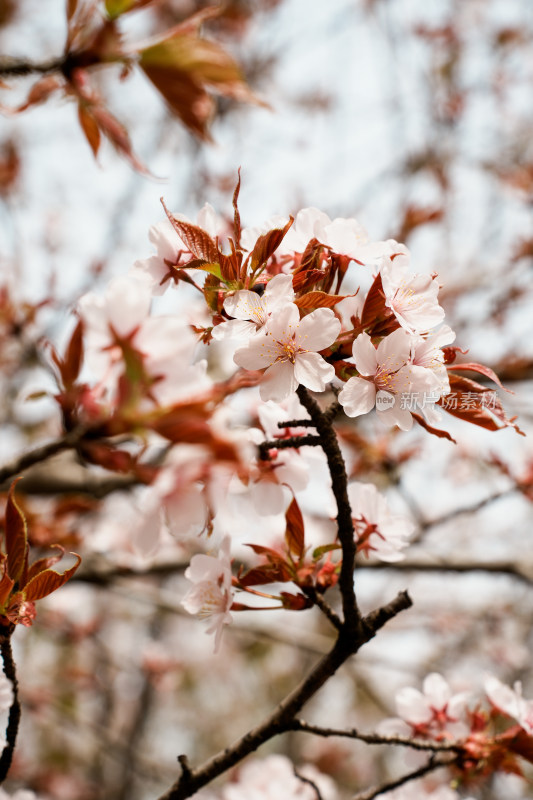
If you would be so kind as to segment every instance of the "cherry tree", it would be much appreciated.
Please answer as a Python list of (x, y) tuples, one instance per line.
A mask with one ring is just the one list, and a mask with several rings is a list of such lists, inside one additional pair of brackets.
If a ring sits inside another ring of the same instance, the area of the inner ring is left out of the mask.
[[(531, 471), (492, 453), (482, 465), (507, 483), (502, 490), (439, 515), (431, 485), (413, 496), (404, 474), (430, 467), (424, 448), (466, 450), (469, 442), (502, 435), (520, 441), (522, 421), (506, 410), (509, 392), (493, 367), (467, 355), (468, 339), (446, 322), (446, 285), (440, 273), (419, 267), (403, 241), (372, 238), (358, 220), (307, 207), (248, 227), (241, 190), (247, 183), (235, 166), (232, 200), (225, 209), (203, 204), (194, 220), (163, 198), (146, 233), (153, 253), (139, 252), (120, 274), (78, 293), (62, 337), (41, 336), (39, 323), (56, 301), (21, 302), (2, 292), (5, 385), (38, 354), (42, 387), (25, 394), (25, 407), (45, 400), (51, 412), (35, 441), (19, 443), (0, 471), (6, 492), (0, 575), (0, 645), (4, 670), (0, 701), (5, 727), (0, 777), (14, 798), (152, 796), (161, 800), (256, 797), (457, 800), (491, 796), (499, 787), (525, 798), (532, 755), (532, 703), (520, 682), (503, 682), (504, 655), (491, 660), (470, 642), (450, 641), (470, 634), (443, 604), (430, 622), (444, 648), (485, 665), (454, 676), (429, 669), (404, 677), (385, 703), (376, 696), (380, 659), (399, 665), (401, 636), (409, 638), (416, 658), (424, 648), (422, 631), (407, 621), (436, 592), (412, 576), (443, 572), (442, 590), (454, 593), (450, 572), (507, 573), (530, 585), (531, 577), (514, 563), (442, 560), (438, 528), (492, 504), (508, 492), (531, 496)], [(173, 4), (137, 2), (67, 3), (64, 56), (42, 63), (13, 59), (0, 64), (4, 81), (42, 74), (11, 113), (21, 114), (59, 93), (76, 104), (81, 131), (97, 157), (103, 135), (142, 173), (148, 172), (98, 87), (97, 68), (118, 65), (124, 79), (140, 69), (186, 127), (205, 140), (216, 106), (212, 94), (257, 103), (236, 62), (201, 26), (229, 12), (204, 6), (166, 28)], [(128, 45), (120, 27), (148, 9), (160, 30), (140, 43)], [(83, 729), (79, 747), (89, 753), (83, 773), (67, 744), (69, 724)], [(39, 684), (40, 660), (57, 679), (47, 695)], [(39, 717), (47, 719), (49, 738), (35, 734)], [(435, 218), (427, 217), (402, 228), (404, 235)], [(479, 543), (489, 525), (479, 523)]]

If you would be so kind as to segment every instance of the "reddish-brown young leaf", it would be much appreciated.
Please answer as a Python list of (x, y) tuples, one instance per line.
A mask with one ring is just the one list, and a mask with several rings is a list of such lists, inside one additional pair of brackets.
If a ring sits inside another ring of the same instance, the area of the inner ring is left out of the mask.
[(80, 319), (73, 332), (66, 351), (64, 360), (58, 365), (60, 370), (64, 387), (68, 389), (74, 384), (79, 374), (83, 359), (83, 321)]
[(78, 105), (78, 116), (81, 127), (95, 157), (98, 155), (101, 139), (100, 130), (96, 121), (89, 108), (80, 101)]
[(243, 587), (263, 585), (280, 582), (289, 582), (292, 578), (284, 564), (273, 564), (269, 563), (249, 570), (238, 578), (238, 584)]
[(159, 198), (162, 204), (169, 221), (180, 238), (192, 254), (198, 259), (206, 263), (213, 264), (218, 264), (220, 254), (215, 242), (203, 229), (196, 225), (178, 219), (169, 211), (164, 202), (163, 198)]
[(312, 607), (313, 603), (311, 600), (304, 595), (285, 592), (280, 592), (280, 596), (282, 597), (283, 604), (283, 608), (290, 610), (303, 610)]
[(234, 239), (236, 248), (240, 248), (241, 230), (241, 222), (240, 213), (238, 207), (238, 201), (241, 185), (241, 169), (239, 166), (238, 171), (238, 180), (233, 194), (232, 203), (234, 211)]
[(142, 174), (153, 177), (147, 168), (134, 153), (129, 135), (125, 127), (102, 105), (98, 104), (91, 105), (91, 112), (100, 130), (112, 143), (119, 153), (125, 156), (126, 158), (135, 169)]
[(0, 110), (6, 114), (17, 114), (22, 112), (33, 106), (41, 103), (47, 100), (51, 95), (64, 86), (64, 81), (59, 77), (51, 75), (46, 75), (35, 83), (31, 88), (25, 102), (14, 108), (10, 108), (0, 104)]
[(50, 568), (60, 561), (65, 553), (65, 549), (59, 544), (55, 544), (50, 547), (57, 550), (59, 550), (58, 554), (39, 559), (30, 565), (28, 569), (26, 583), (27, 583), (38, 574)]
[(361, 316), (361, 323), (364, 328), (368, 328), (374, 326), (374, 324), (386, 314), (387, 310), (385, 303), (384, 293), (382, 285), (381, 275), (378, 273), (367, 295), (363, 308)]
[[(500, 430), (505, 427), (512, 427), (521, 435), (525, 435), (512, 420), (507, 417), (499, 399), (490, 389), (468, 378), (449, 372), (448, 375), (450, 383), (450, 393), (439, 400), (438, 404), (449, 413), (466, 421), (492, 431)], [(489, 392), (491, 396), (490, 404), (484, 403), (483, 396)]]
[(13, 580), (10, 577), (7, 571), (7, 558), (3, 552), (0, 556), (0, 568), (1, 572), (0, 585), (0, 608), (4, 608), (15, 584)]
[(251, 254), (251, 268), (253, 272), (266, 263), (280, 245), (287, 232), (293, 224), (294, 219), (292, 215), (286, 225), (282, 228), (276, 228), (272, 229), (265, 234), (258, 237)]
[(445, 430), (438, 429), (429, 425), (422, 415), (412, 412), (412, 417), (416, 420), (418, 424), (430, 433), (440, 438), (444, 438), (456, 444), (456, 440)]
[(305, 546), (305, 537), (303, 517), (296, 499), (294, 496), (286, 512), (286, 524), (285, 539), (289, 552), (300, 558), (303, 554)]
[(449, 346), (441, 348), (444, 355), (444, 364), (450, 364), (454, 362), (457, 356), (457, 353), (467, 354), (469, 350), (464, 350), (456, 346)]
[(325, 278), (326, 274), (323, 270), (315, 269), (303, 271), (297, 271), (293, 276), (293, 287), (296, 293), (302, 292), (314, 285)]
[(469, 371), (478, 373), (483, 375), (491, 380), (504, 390), (512, 394), (511, 390), (506, 389), (502, 384), (499, 378), (495, 372), (487, 366), (471, 362), (473, 363), (462, 363), (460, 364), (454, 363), (453, 368), (456, 371)]
[(81, 562), (81, 557), (75, 553), (69, 553), (77, 558), (77, 563), (62, 574), (50, 569), (46, 569), (33, 577), (25, 586), (23, 592), (26, 601), (34, 602), (50, 594), (65, 584), (74, 574), (78, 568)]
[(321, 291), (315, 290), (301, 296), (294, 301), (297, 306), (302, 309), (333, 308), (338, 303), (346, 297), (351, 295), (333, 295)]
[(5, 515), (5, 546), (7, 558), (7, 570), (10, 578), (16, 583), (22, 584), (25, 580), (28, 561), (29, 544), (28, 544), (26, 520), (15, 500), (14, 492), (18, 479), (10, 485)]
[(508, 749), (518, 755), (525, 759), (530, 763), (533, 763), (533, 737), (529, 735), (519, 726), (516, 726), (505, 733), (508, 734), (515, 733), (509, 738)]

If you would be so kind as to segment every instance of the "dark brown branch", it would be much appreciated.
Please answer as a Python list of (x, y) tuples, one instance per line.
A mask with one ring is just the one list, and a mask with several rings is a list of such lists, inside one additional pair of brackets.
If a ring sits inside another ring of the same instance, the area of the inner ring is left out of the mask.
[(339, 630), (342, 628), (342, 621), (333, 608), (329, 605), (321, 594), (313, 587), (300, 587), (301, 591), (312, 600), (312, 601), (324, 614), (336, 629)]
[(9, 712), (8, 722), (6, 730), (6, 743), (0, 757), (0, 784), (5, 781), (11, 765), (17, 737), (21, 713), (21, 709), (18, 694), (18, 683), (15, 663), (13, 657), (11, 646), (11, 633), (3, 635), (0, 641), (0, 651), (3, 661), (3, 669), (5, 676), (12, 682), (13, 696), (13, 700)]
[(282, 422), (278, 422), (277, 424), (280, 429), (288, 428), (303, 427), (315, 427), (313, 421), (309, 419), (302, 419), (300, 420), (290, 420)]
[(425, 765), (397, 779), (367, 791), (361, 792), (353, 796), (352, 800), (372, 800), (382, 794), (389, 792), (440, 768), (449, 766), (456, 762), (457, 757), (448, 758), (442, 757), (440, 760), (433, 756)]
[(25, 470), (34, 465), (44, 461), (62, 451), (75, 448), (86, 433), (84, 429), (76, 428), (63, 436), (44, 445), (38, 447), (26, 453), (0, 469), (0, 484), (9, 479), (15, 477)]
[(442, 563), (420, 562), (412, 559), (394, 563), (377, 562), (360, 564), (357, 568), (362, 570), (367, 569), (384, 571), (415, 572), (454, 572), (458, 574), (466, 574), (474, 572), (481, 572), (496, 575), (507, 575), (517, 579), (531, 586), (533, 582), (533, 562), (527, 562), (523, 565), (510, 562), (504, 562), (482, 563), (478, 562), (452, 563), (446, 562)]
[(361, 616), (356, 601), (353, 577), (355, 562), (356, 548), (352, 518), (352, 514), (347, 491), (347, 476), (345, 464), (334, 429), (326, 413), (322, 412), (319, 406), (304, 387), (300, 385), (297, 390), (298, 397), (314, 423), (321, 440), (321, 444), (327, 459), (332, 482), (332, 488), (337, 504), (337, 514), (338, 536), (342, 548), (343, 558), (339, 580), (339, 586), (342, 597), (344, 620), (344, 624), (352, 629), (352, 633), (357, 637), (361, 637)]
[(262, 442), (258, 447), (259, 451), (260, 460), (269, 460), (269, 449), (281, 449), (294, 448), (296, 449), (303, 446), (321, 446), (321, 440), (319, 436), (310, 434), (305, 436), (295, 436), (283, 439)]
[(406, 610), (412, 606), (412, 601), (407, 591), (402, 591), (391, 601), (387, 604), (369, 613), (363, 620), (363, 625), (367, 633), (368, 638), (372, 638), (383, 626), (403, 610)]
[(354, 728), (345, 730), (329, 728), (310, 724), (302, 720), (295, 719), (291, 726), (291, 730), (308, 733), (324, 737), (339, 737), (355, 739), (373, 745), (394, 745), (410, 747), (416, 750), (435, 752), (462, 752), (463, 744), (451, 742), (443, 742), (399, 736), (385, 736), (377, 734), (363, 734)]
[(15, 59), (7, 58), (0, 60), (0, 76), (5, 77), (21, 77), (33, 74), (44, 74), (56, 71), (61, 71), (65, 63), (65, 59), (61, 57), (46, 62), (38, 63), (20, 59)]

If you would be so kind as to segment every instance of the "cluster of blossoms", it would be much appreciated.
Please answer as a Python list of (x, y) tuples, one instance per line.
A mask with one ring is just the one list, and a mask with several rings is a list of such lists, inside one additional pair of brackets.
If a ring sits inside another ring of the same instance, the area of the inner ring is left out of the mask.
[[(79, 449), (86, 459), (115, 470), (135, 473), (141, 485), (128, 500), (128, 546), (143, 558), (152, 558), (163, 545), (168, 530), (182, 544), (208, 533), (207, 554), (194, 556), (185, 577), (194, 584), (183, 602), (188, 611), (209, 617), (218, 648), (222, 627), (230, 621), (236, 591), (254, 592), (253, 582), (291, 581), (300, 587), (319, 581), (324, 589), (336, 582), (340, 565), (322, 552), (310, 559), (306, 555), (304, 525), (296, 498), (310, 480), (309, 447), (298, 448), (298, 438), (309, 433), (307, 413), (295, 398), (299, 386), (322, 393), (331, 385), (346, 416), (361, 416), (376, 407), (378, 419), (407, 431), (415, 420), (436, 435), (449, 435), (432, 427), (453, 380), (455, 394), (473, 397), (467, 409), (449, 412), (491, 429), (510, 424), (499, 405), (483, 406), (485, 387), (448, 371), (458, 349), (450, 346), (456, 335), (444, 323), (436, 276), (412, 273), (408, 249), (394, 240), (372, 242), (356, 219), (332, 219), (315, 208), (302, 209), (294, 219), (273, 218), (259, 228), (241, 229), (236, 202), (233, 230), (206, 204), (194, 224), (180, 214), (167, 213), (167, 219), (149, 230), (157, 254), (136, 262), (130, 274), (112, 280), (103, 293), (89, 292), (78, 303), (80, 321), (64, 360), (54, 356), (61, 376), (59, 400), (67, 426), (88, 425), (96, 435)], [(349, 492), (357, 551), (391, 562), (401, 558), (414, 528), (408, 519), (391, 513), (384, 498), (372, 484), (351, 483)], [(230, 549), (237, 529), (263, 529), (269, 524), (286, 543), (282, 548), (256, 550), (269, 564), (240, 579), (232, 578)], [(261, 399), (255, 413), (263, 431), (233, 428), (225, 398), (239, 388), (257, 383)], [(153, 314), (153, 298), (191, 284), (206, 302), (190, 321), (185, 313)], [(205, 344), (213, 343), (230, 353), (238, 370), (219, 385), (208, 375)], [(139, 457), (113, 446), (113, 437), (141, 431), (148, 445)], [(289, 602), (286, 595), (275, 595), (284, 607), (306, 608), (304, 594)], [(336, 513), (331, 487), (324, 487), (325, 503)], [(268, 445), (267, 458), (257, 458), (256, 446)], [(283, 426), (284, 420), (303, 420), (304, 426)], [(80, 383), (82, 352), (87, 381)], [(486, 369), (470, 363), (468, 367), (488, 375)], [(423, 395), (424, 403), (404, 402)]]
[[(400, 736), (445, 743), (458, 743), (460, 755), (459, 776), (465, 784), (476, 784), (496, 769), (517, 775), (522, 775), (519, 757), (533, 762), (533, 701), (523, 698), (521, 684), (517, 682), (513, 690), (493, 676), (487, 676), (484, 681), (482, 698), (474, 692), (453, 693), (445, 679), (439, 673), (432, 673), (424, 679), (422, 691), (408, 686), (397, 693), (396, 702), (398, 717), (384, 720), (378, 725), (378, 733), (388, 737)], [(403, 797), (403, 793), (398, 793), (398, 800)]]

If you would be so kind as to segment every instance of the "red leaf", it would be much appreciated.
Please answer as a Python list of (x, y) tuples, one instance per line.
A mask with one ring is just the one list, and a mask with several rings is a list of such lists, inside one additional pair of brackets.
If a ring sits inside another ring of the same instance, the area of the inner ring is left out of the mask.
[(323, 271), (318, 269), (311, 269), (313, 270), (299, 271), (293, 275), (293, 287), (296, 292), (301, 292), (309, 288), (325, 278), (327, 274)]
[(15, 582), (22, 584), (24, 581), (27, 568), (29, 547), (27, 536), (27, 528), (25, 518), (17, 504), (14, 497), (14, 491), (17, 481), (14, 481), (11, 485), (8, 496), (5, 515), (5, 543), (7, 559), (7, 570), (10, 578)]
[(78, 568), (81, 562), (81, 557), (75, 553), (69, 553), (77, 558), (77, 563), (62, 574), (50, 569), (46, 569), (35, 576), (27, 583), (23, 590), (24, 596), (26, 601), (34, 602), (50, 594), (65, 584), (74, 574)]
[(217, 264), (220, 260), (220, 254), (215, 242), (203, 229), (196, 225), (177, 219), (167, 208), (162, 197), (161, 197), (161, 202), (168, 218), (177, 234), (192, 254), (198, 259), (211, 264)]
[(285, 539), (289, 552), (294, 553), (299, 559), (304, 551), (305, 541), (305, 537), (303, 517), (301, 511), (294, 496), (286, 512), (286, 524)]
[(234, 232), (235, 244), (237, 248), (240, 248), (241, 230), (241, 224), (240, 213), (238, 207), (238, 201), (241, 185), (240, 166), (238, 172), (238, 180), (233, 194), (232, 203), (234, 211)]
[(379, 273), (374, 280), (365, 300), (361, 316), (361, 323), (364, 328), (368, 328), (373, 326), (377, 320), (381, 319), (387, 311), (382, 284), (381, 276)]
[(294, 594), (286, 592), (280, 592), (283, 602), (283, 608), (290, 610), (303, 610), (311, 607), (313, 604), (311, 600), (305, 596), (300, 594)]
[(96, 158), (99, 150), (101, 139), (100, 130), (94, 117), (87, 106), (86, 107), (81, 101), (78, 105), (78, 116), (81, 127), (90, 146), (94, 156)]
[(458, 352), (463, 354), (467, 354), (469, 350), (464, 350), (456, 346), (449, 346), (441, 348), (444, 355), (444, 364), (450, 364), (454, 362), (456, 358)]
[(50, 95), (64, 86), (62, 79), (50, 75), (42, 78), (33, 85), (30, 90), (26, 101), (17, 107), (11, 109), (4, 106), (0, 106), (0, 110), (7, 114), (16, 114), (24, 111), (33, 106), (41, 103), (47, 100)]
[(297, 306), (302, 309), (333, 308), (338, 303), (346, 297), (351, 295), (334, 295), (316, 290), (307, 293), (299, 297), (294, 301)]
[(74, 330), (68, 345), (64, 360), (58, 365), (60, 370), (64, 386), (68, 389), (72, 386), (78, 377), (83, 359), (83, 323), (81, 318)]
[(249, 570), (242, 576), (238, 580), (240, 586), (245, 587), (259, 585), (264, 585), (279, 582), (287, 582), (292, 579), (285, 565), (266, 564)]
[(427, 422), (423, 417), (423, 416), (416, 413), (411, 412), (413, 417), (418, 423), (420, 425), (430, 433), (440, 438), (444, 438), (456, 444), (456, 440), (446, 431), (432, 427)]
[(485, 376), (494, 382), (501, 388), (510, 393), (514, 393), (510, 390), (506, 389), (502, 384), (499, 378), (493, 370), (486, 366), (476, 363), (466, 363), (458, 364), (454, 363), (453, 369), (460, 371), (469, 371), (476, 372)]
[(294, 218), (291, 216), (287, 224), (282, 228), (275, 228), (260, 236), (258, 238), (251, 253), (251, 267), (253, 273), (260, 267), (267, 262), (281, 243), (287, 232), (294, 222)]
[(527, 734), (521, 727), (509, 742), (508, 749), (511, 751), (527, 760), (528, 762), (533, 763), (533, 737)]
[(4, 608), (13, 589), (14, 585), (14, 581), (8, 575), (6, 567), (7, 558), (4, 554), (0, 554), (0, 566), (2, 570), (2, 576), (0, 580), (0, 608)]
[(66, 550), (59, 544), (51, 545), (51, 547), (56, 549), (60, 552), (58, 554), (40, 559), (30, 565), (29, 570), (28, 568), (26, 583), (27, 583), (38, 574), (48, 569), (53, 566), (61, 560)]
[(98, 104), (91, 105), (91, 112), (100, 130), (111, 142), (118, 151), (120, 153), (125, 156), (136, 171), (148, 176), (153, 177), (147, 168), (137, 157), (134, 153), (128, 132), (124, 126), (102, 105)]
[(468, 378), (448, 372), (451, 392), (439, 400), (438, 404), (449, 413), (466, 421), (489, 430), (495, 431), (511, 425), (520, 435), (525, 435), (514, 423), (514, 419), (508, 419), (501, 403), (494, 391)]

